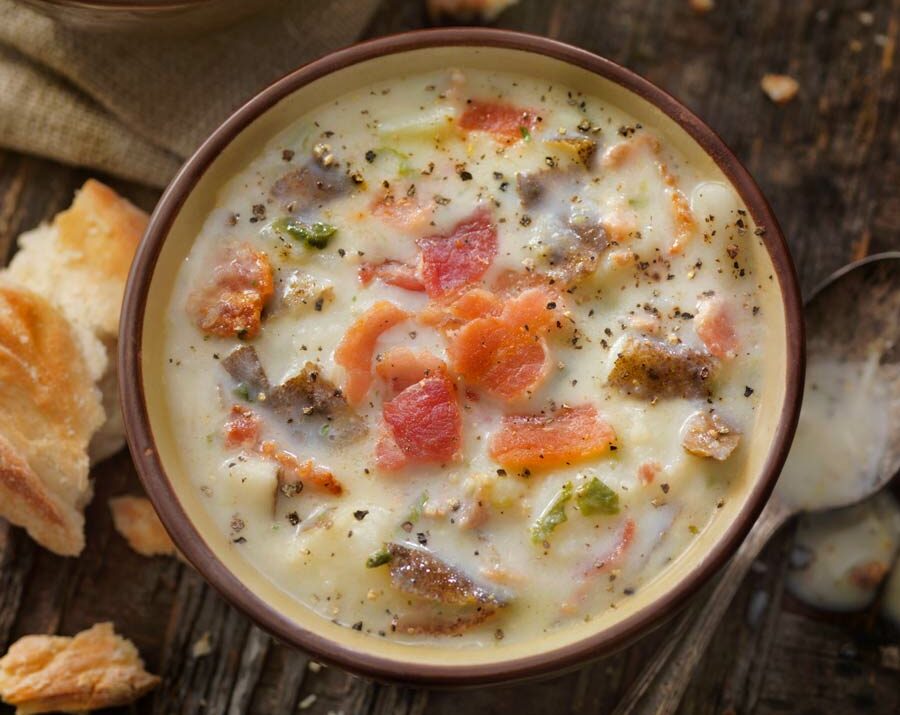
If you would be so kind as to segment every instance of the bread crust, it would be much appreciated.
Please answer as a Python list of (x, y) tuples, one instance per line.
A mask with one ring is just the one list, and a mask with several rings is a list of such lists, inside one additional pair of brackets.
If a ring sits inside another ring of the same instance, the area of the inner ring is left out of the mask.
[(104, 420), (100, 392), (95, 386), (74, 332), (62, 314), (47, 301), (27, 290), (0, 284), (0, 515), (25, 528), (37, 542), (60, 555), (77, 555), (84, 548), (83, 508), (91, 496), (86, 449), (91, 437)]
[(77, 193), (71, 206), (56, 216), (53, 222), (22, 234), (19, 238), (19, 248), (6, 273), (10, 280), (45, 297), (63, 313), (75, 329), (93, 378), (100, 386), (108, 419), (92, 440), (89, 451), (92, 462), (100, 461), (121, 449), (124, 443), (124, 429), (119, 411), (116, 369), (116, 354), (120, 309), (130, 265), (148, 219), (147, 215), (100, 182), (90, 178)]
[(17, 707), (17, 715), (28, 715), (51, 712), (80, 712), (129, 704), (157, 686), (161, 679), (146, 672), (138, 651), (131, 642), (115, 634), (112, 623), (99, 623), (73, 637), (32, 635), (20, 638), (0, 661), (0, 695), (8, 703)]
[(148, 220), (147, 215), (100, 182), (90, 178), (77, 193), (71, 206), (56, 216), (51, 226), (42, 226), (19, 237), (20, 250), (10, 262), (9, 273), (13, 279), (47, 298), (61, 309), (72, 322), (84, 324), (103, 342), (116, 339), (124, 288), (133, 257)]

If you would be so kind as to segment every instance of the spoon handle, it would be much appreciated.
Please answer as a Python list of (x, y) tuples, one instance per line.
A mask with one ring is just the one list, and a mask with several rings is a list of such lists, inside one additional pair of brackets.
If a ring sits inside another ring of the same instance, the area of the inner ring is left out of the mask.
[(693, 674), (750, 566), (774, 533), (791, 516), (791, 512), (777, 496), (772, 496), (748, 535), (734, 556), (722, 571), (709, 599), (705, 602), (699, 599), (680, 616), (664, 642), (617, 705), (612, 715), (674, 715)]

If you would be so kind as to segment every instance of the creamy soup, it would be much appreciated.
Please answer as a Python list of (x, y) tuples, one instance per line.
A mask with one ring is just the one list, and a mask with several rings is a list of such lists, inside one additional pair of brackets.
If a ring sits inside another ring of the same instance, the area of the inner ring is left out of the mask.
[(792, 594), (812, 606), (835, 611), (849, 611), (865, 608), (873, 601), (882, 582), (890, 570), (900, 544), (900, 508), (889, 492), (883, 492), (857, 505), (833, 511), (806, 515), (801, 518), (795, 538), (787, 581), (787, 585)]
[(233, 547), (274, 584), (325, 618), (371, 635), (411, 643), (497, 644), (515, 642), (613, 610), (667, 570), (742, 486), (762, 396), (780, 386), (764, 384), (763, 365), (781, 337), (767, 330), (766, 306), (776, 305), (777, 288), (768, 266), (756, 264), (761, 237), (732, 189), (700, 171), (661, 136), (603, 100), (570, 88), (511, 74), (448, 70), (410, 76), (352, 93), (301, 116), (225, 185), (177, 276), (166, 329), (165, 388), (179, 451), (204, 504)]

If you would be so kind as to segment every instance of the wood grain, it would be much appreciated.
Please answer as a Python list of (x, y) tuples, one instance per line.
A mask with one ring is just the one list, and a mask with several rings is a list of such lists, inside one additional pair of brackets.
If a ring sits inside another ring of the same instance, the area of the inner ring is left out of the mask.
[[(782, 221), (805, 292), (855, 255), (900, 248), (900, 85), (896, 52), (900, 31), (900, 0), (718, 0), (710, 15), (695, 14), (685, 0), (524, 0), (501, 16), (498, 26), (546, 35), (584, 47), (630, 67), (680, 98), (719, 132), (756, 177)], [(123, 454), (100, 466), (95, 473), (97, 493), (88, 511), (88, 548), (80, 560), (60, 559), (33, 545), (23, 533), (0, 522), (0, 649), (30, 631), (71, 633), (106, 618), (137, 643), (151, 670), (164, 676), (164, 686), (128, 712), (163, 715), (260, 713), (448, 715), (469, 712), (515, 715), (608, 712), (662, 638), (654, 633), (619, 655), (543, 682), (458, 692), (416, 690), (367, 682), (331, 668), (311, 667), (308, 657), (275, 642), (230, 608), (190, 568), (168, 558), (147, 559), (132, 553), (112, 528), (106, 501), (111, 495), (141, 491), (129, 459)], [(900, 713), (900, 674), (882, 665), (878, 646), (900, 641), (900, 635), (871, 615), (842, 620), (802, 609), (782, 594), (789, 532), (775, 538), (745, 581), (687, 693), (680, 712), (691, 715)], [(86, 175), (78, 170), (11, 153), (0, 153), (0, 262), (11, 255), (15, 236), (65, 207)], [(365, 35), (369, 37), (421, 27), (427, 22), (420, 0), (385, 0)], [(758, 88), (764, 72), (787, 72), (801, 82), (799, 97), (787, 106), (774, 106)], [(140, 205), (150, 209), (158, 195), (146, 188), (109, 181)]]

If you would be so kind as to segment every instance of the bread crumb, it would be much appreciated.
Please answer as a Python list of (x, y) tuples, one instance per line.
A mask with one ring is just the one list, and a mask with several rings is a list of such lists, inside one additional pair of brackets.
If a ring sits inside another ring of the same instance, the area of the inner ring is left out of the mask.
[(309, 672), (316, 673), (320, 672), (323, 666), (319, 662), (315, 661), (309, 661), (308, 666)]
[(317, 698), (317, 694), (309, 694), (299, 702), (298, 709), (303, 710), (308, 709), (316, 702)]
[(761, 78), (760, 86), (770, 100), (777, 104), (784, 104), (792, 100), (797, 94), (799, 90), (799, 84), (795, 79), (788, 75), (772, 74), (766, 74)]
[(116, 531), (123, 536), (134, 551), (145, 556), (174, 555), (177, 550), (158, 518), (152, 505), (147, 498), (132, 496), (122, 496), (108, 500)]
[(203, 657), (211, 653), (212, 649), (211, 636), (207, 630), (201, 636), (192, 646), (192, 657), (197, 658)]
[(112, 623), (99, 623), (73, 637), (38, 635), (25, 636), (12, 645), (0, 662), (0, 696), (20, 713), (81, 712), (130, 704), (158, 685), (161, 679), (146, 672), (138, 651), (131, 642), (115, 634)]
[(703, 14), (711, 12), (715, 6), (714, 0), (689, 0), (689, 5), (692, 10), (698, 13)]

